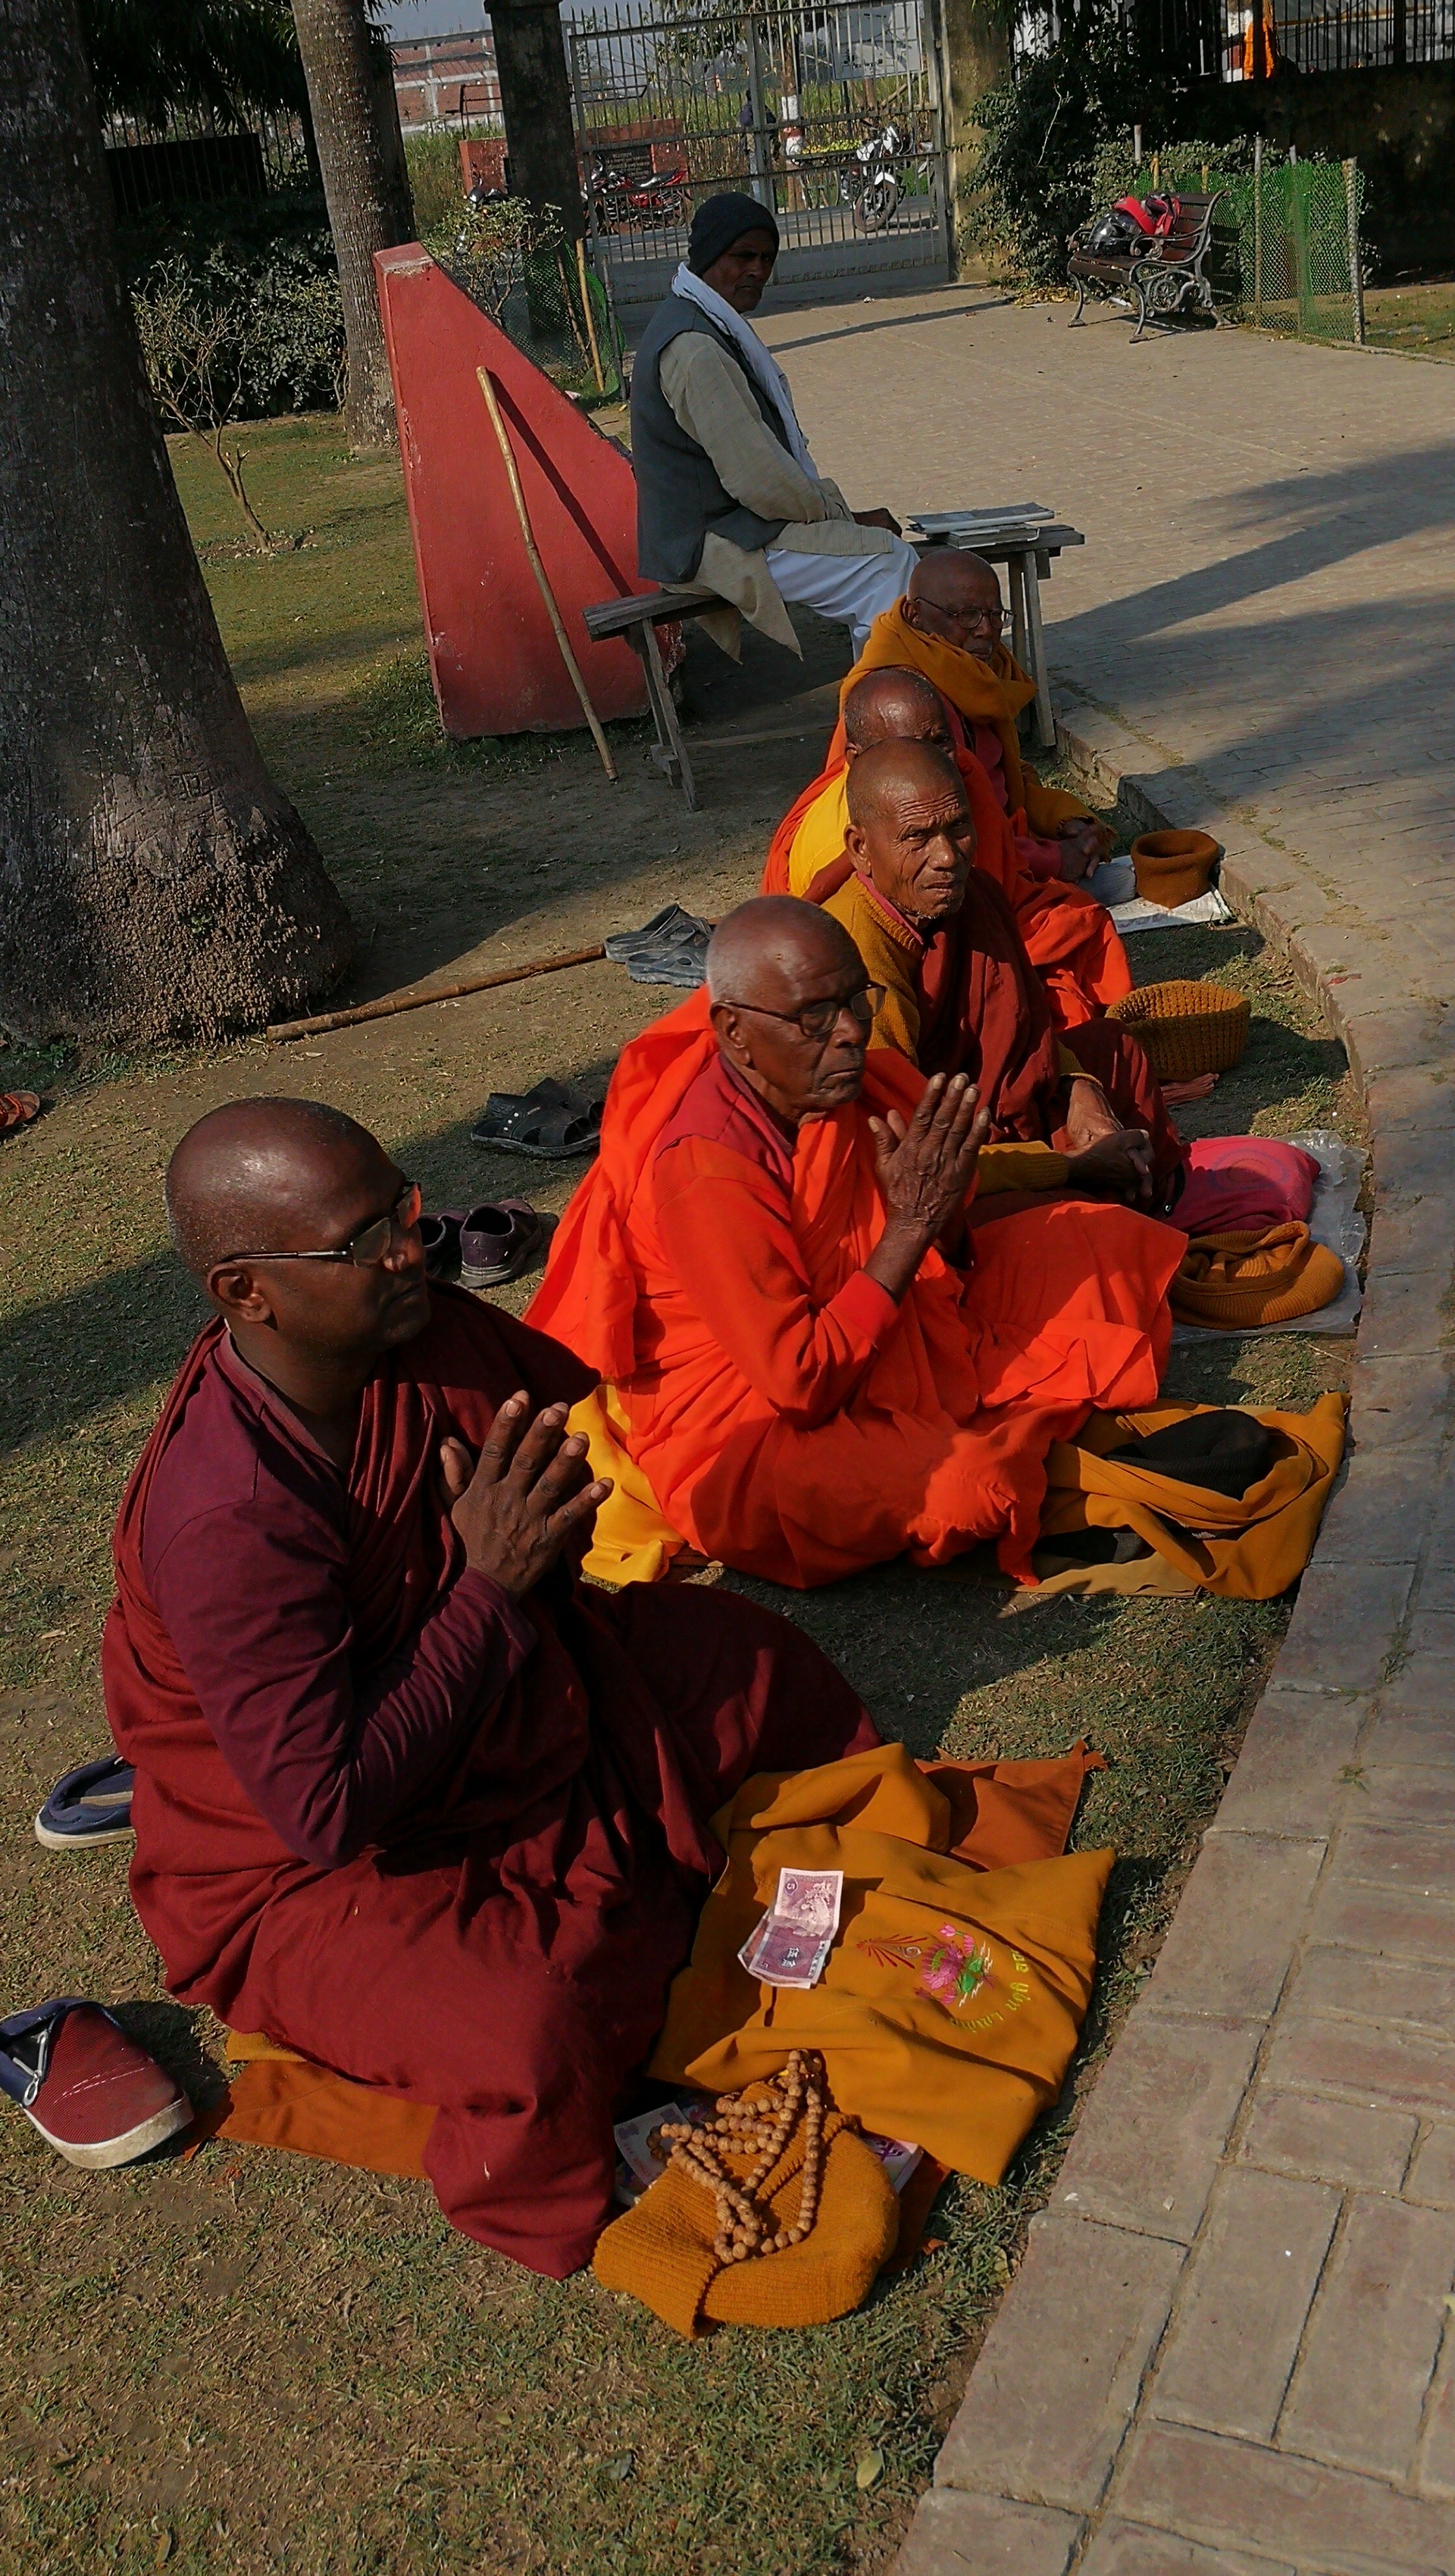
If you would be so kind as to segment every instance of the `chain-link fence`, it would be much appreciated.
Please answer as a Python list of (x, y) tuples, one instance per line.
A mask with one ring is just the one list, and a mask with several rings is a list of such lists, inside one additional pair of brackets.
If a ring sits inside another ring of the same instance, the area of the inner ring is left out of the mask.
[(1230, 276), (1241, 318), (1252, 325), (1309, 340), (1338, 342), (1363, 341), (1364, 325), (1359, 239), (1364, 180), (1356, 164), (1313, 161), (1270, 163), (1261, 158), (1252, 172), (1213, 181), (1227, 191), (1216, 213), (1227, 231), (1236, 281)]
[(623, 400), (625, 344), (606, 289), (583, 245), (566, 238), (551, 209), (539, 215), (519, 199), (501, 198), (463, 207), (459, 220), (427, 236), (426, 245), (452, 279), (560, 389), (589, 409)]

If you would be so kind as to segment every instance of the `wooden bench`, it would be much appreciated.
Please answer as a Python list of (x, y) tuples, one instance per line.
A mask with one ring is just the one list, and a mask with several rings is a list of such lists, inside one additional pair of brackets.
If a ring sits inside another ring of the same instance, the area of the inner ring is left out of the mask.
[(1163, 326), (1175, 315), (1190, 309), (1206, 313), (1219, 326), (1214, 278), (1207, 272), (1215, 245), (1214, 212), (1226, 191), (1220, 191), (1181, 195), (1173, 225), (1165, 236), (1134, 245), (1126, 256), (1096, 257), (1083, 248), (1080, 232), (1069, 237), (1068, 278), (1077, 286), (1077, 307), (1070, 327), (1081, 325), (1088, 292), (1137, 313), (1133, 344), (1141, 339), (1149, 322)]
[(723, 606), (717, 595), (693, 588), (673, 588), (621, 597), (582, 610), (586, 630), (594, 642), (619, 637), (628, 642), (641, 658), (657, 737), (651, 755), (671, 783), (680, 786), (689, 812), (699, 810), (696, 784), (681, 735), (655, 631), (658, 625), (684, 621)]

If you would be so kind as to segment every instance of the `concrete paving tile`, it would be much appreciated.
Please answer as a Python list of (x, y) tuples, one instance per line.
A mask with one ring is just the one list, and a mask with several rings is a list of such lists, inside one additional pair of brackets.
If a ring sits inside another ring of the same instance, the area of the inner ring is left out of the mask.
[(1145, 1995), (1150, 2010), (1265, 2018), (1273, 2011), (1305, 1919), (1325, 1851), (1322, 1842), (1295, 1842), (1243, 1833), (1210, 1834), (1180, 1900)]
[(1239, 2143), (1239, 2161), (1269, 2171), (1302, 2175), (1340, 2185), (1398, 2192), (1419, 2130), (1414, 2115), (1267, 2089), (1259, 2085)]
[(921, 2499), (906, 2539), (894, 2563), (894, 2576), (1000, 2576), (1065, 2576), (1084, 2526), (1081, 2518), (1037, 2508), (997, 2495), (980, 2495), (938, 2486)]
[(1361, 1749), (1361, 1778), (1356, 1785), (1364, 1792), (1359, 1809), (1361, 1820), (1371, 1824), (1448, 1826), (1455, 1821), (1455, 1780), (1446, 1766), (1396, 1765), (1377, 1762), (1368, 1746)]
[(1300, 1584), (1298, 1600), (1278, 1662), (1278, 1682), (1285, 1689), (1296, 1686), (1355, 1692), (1373, 1690), (1384, 1676), (1396, 1630), (1404, 1614), (1413, 1578), (1413, 1564), (1325, 1565), (1316, 1553)]
[(1082, 2116), (1054, 2189), (1051, 2208), (1187, 2244), (1199, 2226), (1223, 2151), (1237, 2117), (1264, 2026), (1260, 2021), (1194, 2019), (1154, 2014), (1145, 2003), (1136, 2009), (1117, 2042)]
[(1265, 2442), (1270, 2439), (1282, 2407), (1313, 2297), (1342, 2206), (1341, 2192), (1321, 2183), (1268, 2173), (1249, 2167), (1225, 2172), (1216, 2187), (1207, 2222), (1191, 2259), (1166, 2347), (1161, 2355), (1148, 2400), (1154, 2414)]
[(1407, 1675), (1404, 1670), (1380, 1697), (1378, 1714), (1360, 1745), (1361, 1764), (1372, 1767), (1389, 1767), (1396, 1770), (1430, 1770), (1447, 1779), (1455, 1768), (1455, 1675), (1439, 1694), (1427, 1688), (1424, 1674), (1416, 1674), (1406, 1698)]
[(1355, 1450), (1326, 1511), (1317, 1540), (1320, 1564), (1407, 1564), (1415, 1562), (1430, 1525), (1434, 1498), (1429, 1451), (1397, 1449), (1367, 1452), (1361, 1446)]
[(1400, 2025), (1437, 2037), (1455, 2039), (1455, 1955), (1441, 1964), (1381, 1957), (1362, 1951), (1320, 1944), (1305, 1950), (1289, 1993), (1289, 2009), (1385, 2026)]
[(1422, 2034), (1307, 2014), (1290, 2005), (1276, 2023), (1265, 2070), (1265, 2080), (1277, 2087), (1343, 2094), (1375, 2106), (1383, 2104), (1411, 2111), (1426, 2119), (1455, 2118), (1455, 2046)]
[(1405, 2197), (1419, 2204), (1443, 2208), (1455, 2208), (1455, 2125), (1437, 2124), (1429, 2129), (1420, 2142), (1404, 2186)]
[(1297, 2576), (1297, 2571), (1287, 2562), (1202, 2547), (1179, 2536), (1117, 2519), (1104, 2523), (1081, 2560), (1078, 2576)]
[(1115, 2490), (1114, 2507), (1123, 2517), (1160, 2524), (1215, 2548), (1248, 2546), (1307, 2570), (1334, 2571), (1336, 2576), (1370, 2576), (1371, 2569), (1405, 2571), (1405, 2576), (1447, 2576), (1455, 2558), (1455, 2510), (1439, 2501), (1399, 2494), (1379, 2480), (1216, 2435), (1153, 2421), (1138, 2429)]
[(1340, 1836), (1330, 1855), (1326, 1877), (1318, 1895), (1321, 1903), (1327, 1890), (1355, 1882), (1442, 1900), (1455, 1899), (1455, 1852), (1450, 1835), (1434, 1828), (1409, 1826), (1375, 1829), (1362, 1823), (1354, 1810), (1354, 1819)]
[(1183, 2257), (1183, 2249), (1113, 2228), (1044, 2216), (1033, 2223), (1025, 2256), (988, 2337), (936, 2463), (936, 2486), (969, 2487), (1077, 2513), (1096, 2505), (1136, 2407), (1146, 2367), (1163, 2331)]
[(1251, 1720), (1208, 1839), (1236, 1832), (1320, 1843), (1344, 1808), (1340, 1775), (1353, 1761), (1360, 1729), (1370, 1705), (1369, 1700), (1283, 1687), (1281, 1676), (1265, 1693)]
[(1441, 1351), (1451, 1327), (1451, 1281), (1448, 1267), (1388, 1272), (1375, 1268), (1370, 1271), (1358, 1332), (1359, 1358)]
[(1441, 1964), (1455, 1958), (1455, 1890), (1442, 1899), (1405, 1884), (1392, 1887), (1370, 1885), (1338, 1875), (1334, 1866), (1318, 1889), (1308, 1922), (1309, 1938), (1355, 1951), (1371, 1952), (1403, 1960), (1426, 1960)]
[(1446, 2319), (1445, 2300), (1455, 2276), (1455, 2212), (1416, 2207), (1378, 2195), (1356, 2198), (1321, 2287), (1278, 2429), (1278, 2447), (1399, 2481), (1412, 2471), (1422, 2413)]
[(1426, 1449), (1438, 1449), (1448, 1437), (1450, 1426), (1451, 1380), (1448, 1362), (1429, 1353), (1410, 1356), (1369, 1356), (1357, 1368), (1350, 1418), (1357, 1453), (1406, 1445)]

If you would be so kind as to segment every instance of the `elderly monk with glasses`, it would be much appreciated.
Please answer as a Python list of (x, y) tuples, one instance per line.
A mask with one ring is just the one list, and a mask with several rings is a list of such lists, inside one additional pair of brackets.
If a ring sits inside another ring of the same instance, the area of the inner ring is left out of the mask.
[(1018, 750), (1017, 717), (1035, 696), (1035, 683), (1018, 667), (1002, 640), (1005, 617), (996, 569), (973, 553), (945, 547), (923, 553), (902, 599), (875, 619), (860, 656), (843, 685), (840, 704), (863, 674), (885, 665), (912, 668), (930, 681), (961, 720), (969, 746), (987, 772), (997, 801), (1008, 817), (1022, 866), (1033, 876), (1075, 882), (1085, 877), (1109, 850), (1112, 837), (1074, 794), (1046, 788)]
[(966, 1235), (963, 1218), (989, 1121), (964, 1073), (923, 1077), (901, 1054), (868, 1045), (882, 998), (846, 931), (818, 906), (772, 896), (745, 904), (718, 925), (708, 951), (708, 985), (626, 1047), (608, 1094), (599, 1159), (561, 1224), (530, 1319), (567, 1342), (607, 1385), (611, 1424), (671, 1528), (710, 1557), (792, 1586), (817, 1585), (906, 1552), (934, 1564), (996, 1539), (1006, 1571), (1028, 1577), (1052, 1441), (1073, 1437), (1093, 1407), (1151, 1403), (1171, 1340), (1167, 1292), (1185, 1239), (1124, 1206), (1062, 1200)]
[(118, 1748), (136, 1768), (132, 1897), (175, 1993), (362, 2085), (438, 2107), (423, 2161), (444, 2211), (466, 2233), (553, 2277), (584, 2263), (611, 2211), (613, 2103), (651, 2048), (719, 1854), (707, 1821), (750, 1772), (810, 1766), (879, 1741), (864, 1708), (819, 1651), (787, 1623), (733, 1595), (695, 1589), (583, 1590), (575, 1569), (603, 1495), (565, 1418), (595, 1377), (557, 1344), (460, 1290), (426, 1280), (418, 1192), (371, 1135), (335, 1109), (265, 1098), (216, 1109), (181, 1139), (166, 1177), (173, 1241), (215, 1310), (185, 1360), (124, 1497), (115, 1540), (117, 1591), (102, 1647), (107, 1707)]

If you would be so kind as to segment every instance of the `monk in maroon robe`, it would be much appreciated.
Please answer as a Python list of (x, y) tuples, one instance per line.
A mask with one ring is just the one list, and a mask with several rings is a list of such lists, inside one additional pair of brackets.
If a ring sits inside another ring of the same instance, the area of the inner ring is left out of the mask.
[(124, 1498), (115, 1540), (117, 1591), (102, 1650), (107, 1704), (118, 1749), (135, 1765), (133, 1898), (175, 1993), (357, 2082), (438, 2107), (424, 2159), (442, 2208), (463, 2231), (557, 2278), (585, 2261), (611, 2208), (613, 2102), (651, 2047), (719, 1855), (707, 1819), (750, 1772), (813, 1765), (879, 1740), (863, 1706), (814, 1645), (787, 1623), (727, 1592), (631, 1586), (615, 1597), (581, 1587), (574, 1571), (600, 1499), (565, 1413), (594, 1380), (560, 1345), (424, 1274), (417, 1190), (353, 1121), (314, 1104), (253, 1100), (212, 1112), (181, 1141), (167, 1177), (173, 1238), (219, 1312), (189, 1352)]

